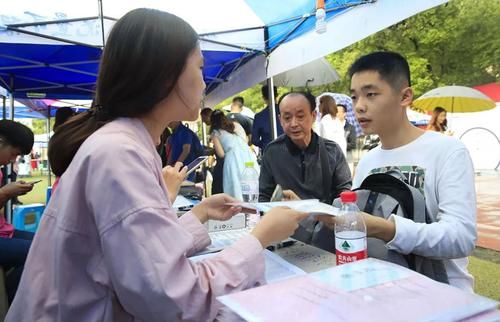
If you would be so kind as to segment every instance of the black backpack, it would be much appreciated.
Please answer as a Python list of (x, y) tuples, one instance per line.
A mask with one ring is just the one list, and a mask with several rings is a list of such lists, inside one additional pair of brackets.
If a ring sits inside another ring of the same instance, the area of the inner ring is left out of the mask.
[[(406, 179), (402, 173), (396, 170), (392, 170), (389, 172), (372, 174), (365, 178), (359, 188), (355, 189), (358, 197), (357, 204), (360, 210), (373, 215), (387, 219), (393, 214), (407, 218), (415, 222), (428, 224), (437, 221), (427, 211), (424, 197), (418, 189), (406, 183)], [(448, 283), (448, 277), (442, 260), (431, 259), (414, 254), (405, 255), (395, 251), (387, 249), (384, 241), (374, 238), (368, 238), (368, 256), (392, 262), (409, 268), (439, 282)]]

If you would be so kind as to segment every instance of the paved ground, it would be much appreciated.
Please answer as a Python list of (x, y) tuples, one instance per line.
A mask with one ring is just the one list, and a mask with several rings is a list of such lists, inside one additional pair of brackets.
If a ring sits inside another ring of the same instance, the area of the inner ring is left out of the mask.
[(497, 251), (500, 251), (500, 171), (498, 172), (484, 172), (477, 175), (476, 180), (477, 205), (478, 209), (477, 216), (477, 221), (478, 239), (476, 245), (485, 248)]

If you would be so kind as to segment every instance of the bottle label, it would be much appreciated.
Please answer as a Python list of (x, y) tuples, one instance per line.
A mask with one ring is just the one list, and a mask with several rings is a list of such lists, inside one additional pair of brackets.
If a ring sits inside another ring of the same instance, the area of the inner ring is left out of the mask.
[(364, 236), (356, 238), (343, 238), (336, 236), (335, 240), (336, 246), (336, 264), (339, 265), (352, 262), (363, 259), (367, 258), (367, 248), (366, 237)]

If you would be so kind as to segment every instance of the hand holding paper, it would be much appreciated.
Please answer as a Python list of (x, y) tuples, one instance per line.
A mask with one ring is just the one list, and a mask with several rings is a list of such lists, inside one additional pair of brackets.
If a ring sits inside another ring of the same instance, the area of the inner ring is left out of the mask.
[(235, 206), (237, 205), (243, 208), (243, 212), (249, 211), (253, 211), (257, 210), (265, 213), (269, 211), (275, 207), (287, 207), (297, 211), (308, 213), (310, 216), (323, 215), (337, 216), (339, 212), (339, 209), (330, 205), (321, 202), (317, 199), (309, 199), (307, 200), (299, 200), (287, 201), (271, 202), (249, 203), (245, 203), (229, 204), (227, 205)]

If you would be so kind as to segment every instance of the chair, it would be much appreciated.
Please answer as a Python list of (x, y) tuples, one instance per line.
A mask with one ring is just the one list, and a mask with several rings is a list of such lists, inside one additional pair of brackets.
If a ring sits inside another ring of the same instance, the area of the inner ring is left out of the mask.
[(6, 291), (5, 282), (5, 274), (3, 269), (0, 265), (0, 321), (4, 320), (7, 313), (8, 307), (8, 299)]

